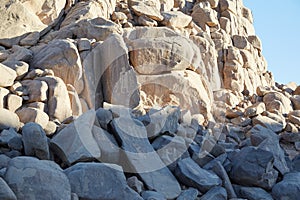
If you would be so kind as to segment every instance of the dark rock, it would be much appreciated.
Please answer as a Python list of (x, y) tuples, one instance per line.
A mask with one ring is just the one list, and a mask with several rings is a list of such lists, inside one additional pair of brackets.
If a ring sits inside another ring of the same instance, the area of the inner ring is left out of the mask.
[(164, 195), (166, 199), (171, 199), (175, 198), (180, 194), (181, 190), (180, 186), (176, 179), (170, 171), (165, 165), (160, 158), (151, 145), (147, 137), (147, 132), (144, 126), (141, 122), (134, 119), (130, 119), (122, 117), (113, 120), (111, 124), (114, 134), (118, 142), (121, 146), (127, 159), (128, 166), (125, 161), (122, 166), (126, 172), (137, 173), (141, 179), (145, 184), (149, 190), (154, 190)]
[(40, 159), (50, 159), (49, 147), (47, 138), (46, 134), (40, 125), (32, 122), (31, 122), (22, 127), (22, 138), (24, 145), (24, 147), (25, 155), (30, 156), (35, 156)]
[(197, 189), (193, 188), (188, 188), (190, 189), (185, 190), (184, 189), (180, 195), (176, 200), (195, 200), (197, 197), (199, 193)]
[(293, 133), (289, 132), (285, 132), (280, 134), (280, 138), (284, 140), (285, 141), (293, 143), (295, 142), (299, 142), (300, 140), (300, 133)]
[(263, 127), (259, 125), (256, 125), (247, 133), (251, 135), (250, 136), (252, 145), (256, 146), (260, 149), (271, 152), (274, 156), (274, 165), (279, 171), (282, 174), (289, 172), (289, 169), (286, 162), (284, 152), (279, 143), (279, 136), (272, 131)]
[(261, 188), (255, 187), (245, 187), (237, 185), (234, 185), (234, 189), (236, 192), (239, 198), (244, 198), (250, 200), (273, 200), (272, 196), (267, 192)]
[(196, 188), (201, 192), (206, 192), (213, 187), (221, 185), (222, 181), (221, 180), (217, 175), (212, 172), (203, 169), (195, 162), (190, 158), (185, 158), (187, 159), (180, 160), (176, 169), (175, 170), (175, 174), (180, 181), (187, 186)]
[(71, 189), (68, 178), (64, 174), (62, 169), (55, 163), (51, 161), (43, 160), (39, 160), (35, 158), (31, 157), (27, 157), (23, 156), (12, 159), (9, 163), (5, 176), (5, 180), (10, 187), (14, 192), (18, 199), (36, 199), (43, 200), (54, 199), (58, 199), (71, 200)]
[(0, 176), (0, 199), (3, 200), (17, 200), (17, 198), (14, 193), (3, 179)]
[(113, 113), (108, 110), (101, 108), (100, 108), (96, 110), (96, 116), (101, 127), (102, 128), (108, 131), (107, 126), (113, 118), (112, 114)]
[(275, 200), (292, 199), (290, 200), (299, 199), (300, 193), (300, 173), (298, 172), (296, 173), (289, 173), (285, 175), (284, 176), (283, 180), (275, 185), (272, 189), (272, 195)]
[(142, 196), (144, 200), (166, 200), (166, 198), (164, 197), (165, 196), (157, 192), (153, 191), (143, 191), (141, 195)]
[(200, 200), (210, 200), (208, 199), (217, 200), (227, 200), (227, 195), (226, 190), (222, 187), (214, 187), (211, 189), (200, 198)]
[(153, 147), (156, 151), (160, 157), (162, 161), (166, 164), (171, 171), (175, 170), (177, 163), (181, 158), (185, 158), (189, 157), (189, 155), (187, 151), (187, 147), (184, 138), (177, 136), (173, 137), (166, 135), (164, 135), (160, 137), (156, 138), (152, 144)]
[(78, 163), (65, 170), (64, 171), (70, 180), (72, 192), (76, 193), (80, 199), (107, 199), (114, 200), (112, 199), (121, 200), (125, 199), (138, 200), (143, 200), (140, 196), (127, 185), (125, 176), (121, 167), (117, 165), (113, 164), (99, 163)]
[(147, 113), (147, 117), (144, 117), (142, 122), (143, 122), (147, 130), (148, 137), (152, 138), (162, 133), (168, 132), (169, 133), (173, 133), (175, 134), (178, 128), (180, 116), (180, 111), (179, 107), (171, 106), (167, 106), (159, 110), (152, 109)]
[(12, 159), (7, 156), (3, 154), (0, 154), (0, 169), (5, 168), (7, 167), (9, 162), (9, 161)]
[(129, 178), (128, 177), (127, 182), (128, 186), (138, 193), (140, 194), (144, 189), (143, 183), (135, 176), (133, 176)]
[(121, 150), (118, 144), (113, 135), (109, 133), (103, 129), (99, 127), (95, 126), (93, 126), (92, 130), (93, 136), (101, 152), (101, 156), (99, 160), (100, 162), (105, 163), (119, 164), (121, 157)]
[(70, 124), (53, 137), (51, 141), (51, 148), (58, 157), (68, 165), (81, 161), (92, 161), (100, 158), (101, 154), (99, 147), (93, 136), (92, 130), (94, 123), (96, 114), (94, 110), (89, 110), (78, 118), (72, 123)]
[(223, 182), (223, 186), (226, 190), (227, 194), (229, 198), (236, 198), (237, 196), (234, 190), (230, 180), (228, 176), (226, 171), (223, 166), (219, 161), (215, 162), (212, 168), (212, 171), (216, 173), (222, 180)]
[(271, 189), (274, 184), (275, 184), (277, 179), (278, 173), (273, 167), (274, 158), (271, 152), (266, 151), (261, 149), (258, 149), (254, 147), (245, 147), (239, 152), (232, 156), (231, 157), (232, 167), (229, 173), (230, 178), (235, 182), (245, 186), (256, 186), (261, 187), (267, 189)]
[(295, 171), (296, 171), (300, 172), (300, 155), (299, 155), (295, 157), (292, 162), (294, 172)]

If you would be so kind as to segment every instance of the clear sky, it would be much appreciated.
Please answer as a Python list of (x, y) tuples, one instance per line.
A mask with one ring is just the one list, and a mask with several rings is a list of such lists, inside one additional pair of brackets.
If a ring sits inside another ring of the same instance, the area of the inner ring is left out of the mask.
[(256, 31), (256, 35), (258, 35), (262, 41), (263, 49), (263, 54), (267, 60), (268, 64), (268, 70), (273, 72), (276, 82), (281, 83), (287, 83), (293, 81), (300, 85), (300, 13), (300, 0), (243, 0), (245, 6), (251, 9), (254, 17), (254, 26)]

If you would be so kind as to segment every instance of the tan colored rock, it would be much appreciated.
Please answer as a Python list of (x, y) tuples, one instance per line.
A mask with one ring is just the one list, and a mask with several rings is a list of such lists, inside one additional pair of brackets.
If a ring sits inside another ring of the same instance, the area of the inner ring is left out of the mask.
[(66, 0), (58, 0), (60, 1), (54, 0), (32, 0), (30, 1), (24, 1), (24, 6), (28, 8), (27, 9), (31, 11), (38, 16), (41, 22), (47, 25), (48, 25), (54, 22), (59, 16), (63, 14), (63, 10), (66, 4)]
[(25, 80), (21, 82), (24, 89), (28, 91), (29, 98), (28, 102), (44, 102), (47, 100), (48, 92), (48, 86), (46, 82), (45, 81), (35, 80)]
[(220, 10), (223, 11), (228, 10), (233, 13), (236, 14), (237, 12), (237, 8), (236, 1), (234, 0), (219, 0)]
[(151, 107), (154, 105), (164, 106), (167, 105), (172, 105), (179, 106), (183, 109), (190, 110), (191, 114), (200, 114), (204, 115), (206, 119), (210, 119), (211, 117), (212, 92), (207, 86), (206, 81), (199, 75), (194, 72), (188, 70), (186, 71), (173, 71), (170, 73), (159, 75), (153, 75), (149, 76), (145, 75), (138, 75), (138, 81), (141, 85), (141, 89), (146, 95), (146, 99), (141, 99), (143, 105)]
[(245, 116), (252, 117), (258, 115), (262, 113), (266, 110), (266, 107), (264, 103), (262, 102), (258, 102), (260, 103), (257, 103), (249, 107), (245, 110)]
[(49, 121), (47, 125), (44, 129), (45, 132), (47, 136), (51, 136), (55, 133), (57, 129), (57, 125), (52, 121)]
[(193, 7), (193, 11), (191, 15), (193, 19), (194, 22), (203, 29), (205, 29), (205, 25), (207, 25), (211, 27), (215, 26), (219, 24), (217, 16), (217, 12), (211, 8), (208, 2), (200, 2)]
[[(26, 33), (34, 31), (40, 31), (47, 27), (42, 23), (38, 17), (34, 12), (30, 11), (28, 7), (22, 2), (14, 0), (15, 1), (7, 0), (2, 0), (0, 3), (0, 19), (1, 23), (0, 32), (0, 45), (5, 45), (3, 46), (11, 47), (19, 42), (22, 38), (26, 37)], [(38, 2), (37, 0), (33, 2)]]
[(139, 16), (137, 21), (139, 25), (143, 26), (154, 27), (158, 26), (158, 25), (157, 21), (154, 20), (145, 15), (140, 15), (142, 16)]
[(269, 92), (264, 96), (263, 100), (266, 105), (266, 110), (272, 112), (273, 110), (277, 110), (280, 111), (284, 114), (288, 114), (289, 112), (293, 110), (292, 104), (289, 98), (288, 98), (282, 94), (278, 92)]
[(113, 33), (116, 33), (121, 34), (122, 32), (121, 26), (111, 21), (101, 17), (98, 17), (98, 18), (82, 20), (75, 24), (71, 24), (60, 29), (60, 30), (49, 33), (44, 39), (43, 41), (45, 42), (49, 42), (55, 39), (59, 39), (76, 38), (83, 38), (94, 39), (97, 41), (103, 41), (107, 38)]
[(218, 101), (226, 103), (229, 107), (233, 108), (237, 106), (239, 104), (240, 100), (236, 95), (232, 93), (232, 91), (224, 89), (220, 89), (222, 90), (218, 90), (213, 92), (215, 102), (216, 101)]
[(4, 64), (8, 67), (14, 70), (15, 70), (16, 74), (17, 75), (16, 80), (20, 80), (21, 79), (25, 76), (29, 69), (29, 65), (26, 63), (22, 61), (6, 61), (2, 63)]
[(37, 44), (40, 38), (40, 33), (36, 31), (34, 32), (33, 32), (27, 35), (24, 39), (20, 40), (20, 45), (25, 46), (33, 46)]
[(2, 108), (6, 107), (8, 94), (9, 94), (9, 90), (8, 90), (4, 88), (1, 88), (0, 86), (0, 108)]
[(292, 123), (288, 122), (285, 128), (285, 131), (292, 133), (298, 133), (299, 132), (297, 127)]
[(82, 113), (84, 113), (88, 111), (89, 109), (89, 107), (85, 99), (81, 98), (80, 97), (80, 101), (82, 109)]
[(0, 63), (0, 87), (5, 87), (12, 86), (17, 76), (16, 72), (12, 69)]
[(300, 86), (298, 86), (295, 90), (293, 94), (296, 95), (300, 95)]
[(83, 1), (76, 3), (74, 7), (72, 7), (70, 11), (69, 11), (61, 25), (61, 27), (64, 27), (74, 23), (77, 23), (82, 20), (87, 19), (93, 19), (99, 17), (103, 17), (107, 19), (109, 18), (112, 13), (111, 11), (114, 9), (110, 8), (110, 7), (114, 6), (108, 1), (104, 0), (95, 1), (89, 0), (87, 1)]
[(70, 100), (72, 112), (73, 116), (80, 116), (82, 113), (82, 108), (79, 96), (78, 95), (78, 94), (75, 89), (72, 85), (68, 84), (67, 87), (68, 92)]
[(200, 64), (201, 59), (199, 55), (200, 54), (199, 49), (193, 42), (186, 38), (168, 29), (164, 28), (138, 28), (124, 33), (124, 37), (128, 47), (129, 45), (130, 60), (132, 64), (136, 71), (140, 74), (158, 74), (175, 70), (183, 70), (189, 68), (194, 70), (197, 69)]
[(288, 117), (289, 121), (297, 125), (300, 125), (300, 110), (294, 110), (296, 111), (291, 111), (288, 115)]
[(21, 122), (25, 124), (29, 122), (34, 122), (40, 125), (43, 129), (46, 128), (47, 125), (49, 121), (49, 116), (44, 112), (38, 109), (29, 107), (27, 108), (23, 108), (17, 111), (16, 113), (20, 119)]
[(129, 0), (128, 3), (130, 9), (138, 16), (145, 15), (152, 19), (157, 21), (161, 21), (163, 20), (163, 16), (160, 13), (160, 1), (158, 0)]
[(9, 94), (7, 97), (7, 109), (13, 112), (14, 112), (22, 106), (23, 99), (22, 98), (22, 97), (12, 94)]
[(279, 133), (277, 132), (281, 132), (285, 127), (285, 124), (280, 123), (266, 116), (264, 116), (258, 115), (258, 116), (252, 119), (252, 122), (254, 126), (258, 124), (263, 126), (273, 131)]
[(300, 110), (300, 95), (294, 95), (294, 96), (289, 99), (292, 101), (292, 102), (294, 110)]
[(163, 11), (169, 11), (173, 9), (174, 5), (174, 0), (160, 0), (161, 6), (160, 10)]
[(261, 41), (258, 36), (254, 35), (250, 36), (247, 37), (249, 38), (247, 38), (250, 43), (252, 46), (260, 51), (262, 50), (262, 46)]
[(240, 49), (245, 49), (249, 50), (250, 48), (250, 44), (247, 39), (246, 37), (238, 35), (233, 35), (233, 38), (232, 36), (234, 46)]
[(40, 77), (35, 79), (37, 80), (44, 81), (47, 83), (48, 87), (48, 103), (47, 101), (48, 109), (48, 113), (51, 121), (52, 120), (57, 119), (61, 122), (72, 115), (72, 113), (69, 96), (68, 93), (66, 86), (62, 80), (61, 78), (49, 76), (44, 76), (46, 77)]
[(31, 103), (26, 104), (23, 106), (28, 107), (35, 108), (41, 110), (46, 113), (48, 113), (48, 109), (47, 104), (40, 102), (33, 102)]
[(96, 108), (101, 107), (103, 102), (106, 102), (119, 105), (124, 105), (130, 107), (136, 107), (139, 103), (139, 96), (138, 89), (139, 87), (136, 80), (136, 74), (132, 67), (129, 65), (128, 50), (121, 36), (116, 34), (113, 34), (106, 40), (93, 49), (93, 50), (86, 58), (83, 62), (84, 72), (85, 89), (84, 90), (80, 97), (85, 99), (90, 109), (91, 108)]
[(20, 126), (20, 121), (18, 115), (13, 112), (10, 111), (6, 109), (0, 108), (0, 130), (6, 129), (10, 128), (10, 127), (15, 129), (18, 130)]
[(162, 14), (164, 18), (162, 22), (160, 22), (166, 26), (171, 27), (183, 28), (189, 25), (192, 20), (192, 17), (183, 13), (180, 11), (164, 11), (166, 12), (162, 12)]
[(36, 68), (45, 69), (49, 69), (53, 70), (55, 76), (59, 77), (67, 84), (77, 85), (75, 84), (82, 76), (82, 67), (79, 55), (77, 48), (71, 41), (67, 40), (55, 40), (53, 41), (34, 52), (34, 57), (31, 66)]

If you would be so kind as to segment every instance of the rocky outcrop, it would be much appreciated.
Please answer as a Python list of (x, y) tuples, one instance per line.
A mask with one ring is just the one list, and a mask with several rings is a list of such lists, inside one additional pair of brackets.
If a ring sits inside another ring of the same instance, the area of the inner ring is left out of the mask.
[(295, 199), (299, 196), (300, 106), (300, 86), (294, 83), (283, 85), (274, 82), (272, 73), (267, 71), (267, 62), (263, 56), (261, 40), (255, 35), (252, 12), (239, 0), (86, 0), (82, 1), (70, 0), (1, 0), (0, 6), (0, 120), (0, 199), (9, 199), (179, 199)]

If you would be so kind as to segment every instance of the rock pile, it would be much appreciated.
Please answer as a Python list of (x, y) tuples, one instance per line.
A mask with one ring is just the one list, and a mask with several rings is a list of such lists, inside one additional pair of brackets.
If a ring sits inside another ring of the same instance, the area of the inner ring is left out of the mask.
[(18, 0), (1, 0), (0, 5), (0, 129), (0, 199), (109, 199), (114, 200), (156, 199), (199, 200), (216, 199), (297, 199), (300, 193), (300, 87), (293, 83), (282, 85), (275, 83), (262, 54), (262, 45), (254, 30), (252, 12), (239, 0), (43, 0), (22, 1)]

